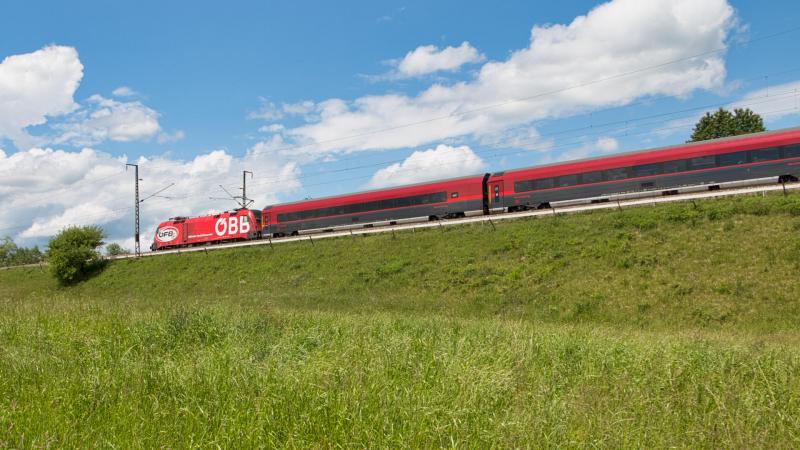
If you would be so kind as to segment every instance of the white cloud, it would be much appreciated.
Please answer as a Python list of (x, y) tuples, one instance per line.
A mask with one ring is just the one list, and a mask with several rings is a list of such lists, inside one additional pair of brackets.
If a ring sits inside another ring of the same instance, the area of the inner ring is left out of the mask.
[(112, 91), (112, 95), (116, 97), (133, 97), (139, 95), (136, 91), (129, 87), (125, 86), (122, 86), (117, 88)]
[(285, 128), (283, 125), (279, 124), (271, 124), (269, 125), (265, 125), (259, 128), (258, 130), (259, 132), (268, 133), (276, 133), (284, 130)]
[(447, 145), (440, 144), (436, 148), (423, 151), (416, 151), (402, 162), (391, 165), (376, 172), (368, 184), (369, 187), (377, 188), (401, 185), (478, 173), (485, 169), (486, 165), (482, 159), (478, 156), (467, 146), (452, 147)]
[[(49, 144), (81, 146), (94, 145), (107, 140), (122, 142), (147, 139), (159, 136), (159, 142), (170, 142), (184, 137), (182, 130), (171, 134), (163, 133), (158, 120), (159, 113), (137, 101), (119, 101), (92, 94), (82, 106), (76, 103), (73, 98), (83, 76), (83, 68), (75, 48), (62, 46), (48, 46), (34, 52), (6, 57), (0, 64), (0, 136), (11, 139), (17, 149), (24, 150)], [(138, 95), (131, 87), (121, 86), (113, 90), (114, 97), (129, 97)], [(49, 126), (34, 137), (28, 133), (27, 127), (45, 125)]]
[[(800, 80), (790, 82), (777, 85), (772, 85), (745, 93), (737, 100), (721, 107), (731, 111), (738, 108), (748, 108), (761, 115), (765, 122), (778, 120), (788, 116), (800, 114)], [(712, 113), (718, 108), (712, 107), (707, 110), (697, 111), (687, 116), (674, 119), (669, 121), (660, 128), (656, 129), (655, 134), (663, 138), (677, 134), (690, 135), (697, 122), (707, 113)]]
[(68, 144), (80, 146), (93, 145), (108, 140), (123, 142), (149, 139), (158, 135), (161, 131), (157, 112), (137, 101), (123, 102), (105, 98), (99, 95), (93, 95), (87, 101), (87, 106), (73, 114), (66, 122), (52, 125), (62, 133), (51, 142), (55, 144)]
[(263, 98), (260, 98), (260, 105), (258, 110), (250, 112), (247, 117), (251, 119), (269, 120), (268, 121), (283, 119), (284, 114), (281, 108), (273, 102)]
[[(320, 155), (335, 153), (414, 147), (457, 137), (480, 137), (496, 134), (513, 127), (529, 125), (538, 120), (563, 117), (607, 107), (627, 104), (638, 98), (658, 95), (685, 97), (697, 89), (713, 90), (723, 86), (726, 74), (723, 53), (711, 51), (726, 47), (725, 41), (735, 22), (734, 9), (724, 0), (614, 0), (603, 4), (565, 25), (533, 26), (529, 46), (514, 52), (505, 60), (485, 63), (472, 81), (433, 85), (415, 96), (392, 94), (363, 96), (352, 101), (333, 99), (317, 103), (314, 117), (305, 124), (285, 131), (284, 135), (291, 144), (306, 146), (300, 151)], [(662, 64), (669, 61), (680, 61), (669, 65)], [(631, 76), (615, 77), (626, 72)], [(651, 70), (640, 69), (659, 66)]]
[(70, 112), (77, 108), (73, 96), (83, 76), (83, 67), (74, 48), (61, 46), (49, 46), (31, 53), (8, 56), (0, 64), (0, 137), (7, 137), (17, 142), (28, 139), (25, 127), (44, 124), (48, 117), (59, 116)]
[[(132, 234), (133, 212), (133, 170), (125, 171), (126, 156), (117, 157), (89, 148), (76, 151), (35, 148), (10, 155), (0, 154), (0, 208), (7, 213), (0, 216), (0, 235), (8, 234), (26, 244), (44, 245), (47, 238), (66, 226), (94, 224), (103, 226), (112, 241), (126, 242), (125, 246), (132, 249), (132, 242), (127, 241)], [(226, 185), (233, 193), (240, 184), (242, 170), (254, 171), (255, 178), (248, 182), (248, 196), (255, 198), (254, 207), (262, 207), (277, 200), (280, 195), (295, 191), (300, 187), (298, 166), (294, 163), (278, 162), (273, 155), (257, 152), (254, 148), (241, 157), (236, 157), (223, 150), (216, 150), (201, 154), (188, 161), (176, 160), (166, 156), (139, 159), (141, 197), (172, 183), (176, 184), (161, 194), (173, 199), (154, 197), (142, 203), (142, 247), (149, 247), (156, 224), (176, 215), (195, 215), (232, 208), (236, 205), (231, 201), (210, 200), (211, 196), (218, 196), (218, 184)]]
[(587, 142), (579, 146), (556, 154), (550, 151), (551, 149), (547, 147), (542, 147), (538, 150), (546, 154), (538, 161), (543, 164), (556, 162), (576, 160), (605, 155), (617, 152), (619, 149), (619, 142), (614, 137), (601, 137), (594, 141)]
[(310, 113), (314, 111), (315, 106), (314, 102), (306, 100), (307, 101), (303, 101), (295, 103), (283, 103), (282, 108), (283, 112), (290, 115), (305, 115)]
[(413, 77), (425, 75), (440, 71), (453, 71), (459, 69), (462, 65), (470, 63), (477, 63), (485, 61), (486, 57), (479, 52), (466, 41), (457, 47), (449, 46), (445, 48), (441, 49), (433, 45), (419, 46), (414, 50), (407, 53), (402, 59), (397, 62), (397, 69), (398, 75), (405, 77)]
[(181, 130), (175, 131), (177, 132), (171, 133), (162, 132), (158, 134), (157, 142), (160, 144), (176, 142), (181, 140), (185, 137), (185, 133)]
[(596, 141), (596, 145), (599, 150), (603, 153), (612, 153), (618, 150), (619, 146), (618, 142), (615, 138), (609, 137), (601, 137)]
[(522, 126), (499, 131), (495, 133), (489, 133), (482, 135), (479, 141), (482, 145), (493, 148), (508, 148), (532, 150), (533, 151), (539, 150), (544, 146), (549, 146), (553, 144), (554, 139), (543, 139), (539, 133), (534, 127), (528, 126)]
[(748, 107), (754, 111), (764, 116), (768, 115), (770, 120), (776, 120), (786, 116), (800, 114), (800, 80), (778, 85), (775, 85), (749, 92), (743, 96), (741, 100), (733, 103), (729, 107), (729, 109)]
[(121, 218), (125, 215), (123, 211), (111, 209), (109, 206), (96, 203), (85, 203), (65, 209), (62, 213), (44, 218), (35, 218), (30, 227), (24, 230), (19, 237), (24, 239), (27, 238), (48, 237), (52, 235), (55, 230), (60, 230), (72, 224), (85, 224), (86, 217), (93, 218), (97, 218), (91, 223), (98, 224), (105, 224)]

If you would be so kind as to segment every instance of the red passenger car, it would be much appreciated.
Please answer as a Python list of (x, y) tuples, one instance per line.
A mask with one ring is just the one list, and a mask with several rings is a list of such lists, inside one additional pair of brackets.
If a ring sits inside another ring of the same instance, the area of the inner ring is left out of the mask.
[(175, 217), (158, 225), (151, 251), (181, 247), (255, 239), (261, 238), (261, 211), (245, 209), (236, 210), (213, 215), (196, 217)]
[(344, 227), (369, 227), (383, 223), (392, 224), (399, 220), (452, 218), (462, 217), (471, 212), (479, 212), (485, 210), (483, 186), (484, 175), (479, 175), (425, 183), (297, 202), (266, 207), (263, 211), (265, 227), (262, 234), (276, 237), (297, 234), (304, 231), (327, 231)]
[(797, 181), (800, 176), (800, 129), (789, 129), (679, 145), (609, 156), (494, 173), (488, 180), (492, 204), (510, 211), (547, 207), (554, 202), (582, 199), (589, 201), (603, 201), (602, 197), (615, 194), (655, 191), (671, 192), (680, 187), (707, 185), (709, 189), (719, 188), (721, 184), (749, 180), (776, 180), (784, 182)]

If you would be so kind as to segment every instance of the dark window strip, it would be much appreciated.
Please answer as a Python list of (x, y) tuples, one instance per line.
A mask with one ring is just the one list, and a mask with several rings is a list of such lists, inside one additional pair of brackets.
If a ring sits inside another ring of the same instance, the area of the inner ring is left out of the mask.
[(351, 214), (373, 211), (397, 208), (414, 206), (426, 204), (443, 202), (447, 200), (447, 192), (437, 192), (428, 194), (399, 198), (379, 200), (370, 202), (350, 204), (288, 213), (278, 215), (278, 222), (282, 222), (311, 219), (331, 216)]
[(516, 192), (522, 192), (580, 185), (608, 181), (619, 181), (630, 178), (635, 178), (682, 172), (690, 170), (699, 170), (719, 167), (723, 167), (795, 157), (800, 157), (800, 143), (795, 145), (729, 153), (717, 155), (667, 161), (658, 163), (610, 169), (573, 175), (565, 175), (553, 178), (534, 179), (515, 182), (514, 187)]

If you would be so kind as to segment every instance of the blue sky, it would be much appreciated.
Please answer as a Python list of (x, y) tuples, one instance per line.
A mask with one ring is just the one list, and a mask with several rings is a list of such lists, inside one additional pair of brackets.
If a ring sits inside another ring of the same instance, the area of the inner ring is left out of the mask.
[[(257, 205), (468, 173), (508, 168), (683, 142), (704, 106), (741, 104), (764, 114), (769, 129), (797, 126), (800, 65), (795, 59), (800, 5), (792, 1), (772, 1), (768, 8), (752, 2), (715, 0), (643, 2), (616, 0), (609, 2), (566, 1), (554, 2), (420, 2), (171, 2), (30, 1), (5, 4), (0, 25), (0, 85), (0, 173), (8, 183), (0, 193), (0, 205), (12, 213), (0, 220), (0, 232), (26, 243), (42, 243), (63, 225), (92, 221), (105, 226), (112, 241), (130, 244), (130, 175), (123, 172), (125, 161), (140, 160), (144, 192), (173, 183), (168, 199), (156, 198), (145, 204), (145, 229), (174, 214), (195, 214), (232, 207), (234, 203), (208, 199), (221, 194), (219, 183), (234, 191), (244, 168), (255, 172), (250, 191)], [(701, 54), (696, 58), (603, 83), (597, 80)]]

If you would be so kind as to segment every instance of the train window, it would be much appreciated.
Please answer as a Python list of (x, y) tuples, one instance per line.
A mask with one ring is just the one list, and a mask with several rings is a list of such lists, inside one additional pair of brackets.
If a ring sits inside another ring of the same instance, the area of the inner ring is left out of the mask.
[(618, 168), (614, 169), (611, 169), (604, 171), (604, 175), (605, 179), (610, 181), (615, 180), (620, 180), (628, 178), (628, 168)]
[(662, 173), (662, 166), (659, 162), (655, 164), (639, 165), (633, 167), (633, 172), (635, 177), (641, 177), (648, 176), (657, 175)]
[(591, 183), (595, 183), (603, 181), (603, 176), (601, 171), (587, 173), (581, 174), (581, 183), (586, 184)]
[(532, 180), (529, 180), (525, 181), (515, 182), (514, 187), (514, 191), (517, 192), (523, 192), (530, 191), (534, 189), (534, 181)]
[(426, 194), (400, 198), (379, 200), (371, 202), (342, 205), (332, 207), (280, 214), (277, 217), (278, 222), (305, 220), (315, 218), (358, 213), (367, 211), (371, 211), (431, 203), (443, 202), (447, 200), (447, 192), (440, 192), (438, 193)]
[(748, 154), (747, 150), (742, 152), (730, 153), (727, 154), (717, 155), (717, 166), (728, 166), (735, 165), (744, 164), (748, 162)]
[(663, 163), (663, 173), (670, 173), (681, 172), (687, 170), (687, 160), (674, 160), (672, 161), (667, 161)]
[(755, 162), (766, 161), (780, 159), (780, 148), (766, 148), (768, 149), (754, 150), (750, 151), (752, 161)]
[(538, 190), (539, 189), (546, 189), (553, 188), (554, 186), (554, 179), (552, 178), (548, 178), (544, 179), (534, 180), (534, 188)]
[(559, 187), (566, 187), (573, 186), (578, 184), (578, 176), (575, 174), (571, 175), (560, 176), (556, 180), (556, 185)]
[(796, 157), (800, 157), (800, 144), (797, 144), (789, 146), (783, 147), (784, 153), (784, 157), (789, 158)]
[(703, 156), (701, 157), (691, 158), (689, 161), (690, 168), (693, 170), (712, 168), (716, 166), (716, 158), (713, 156)]

